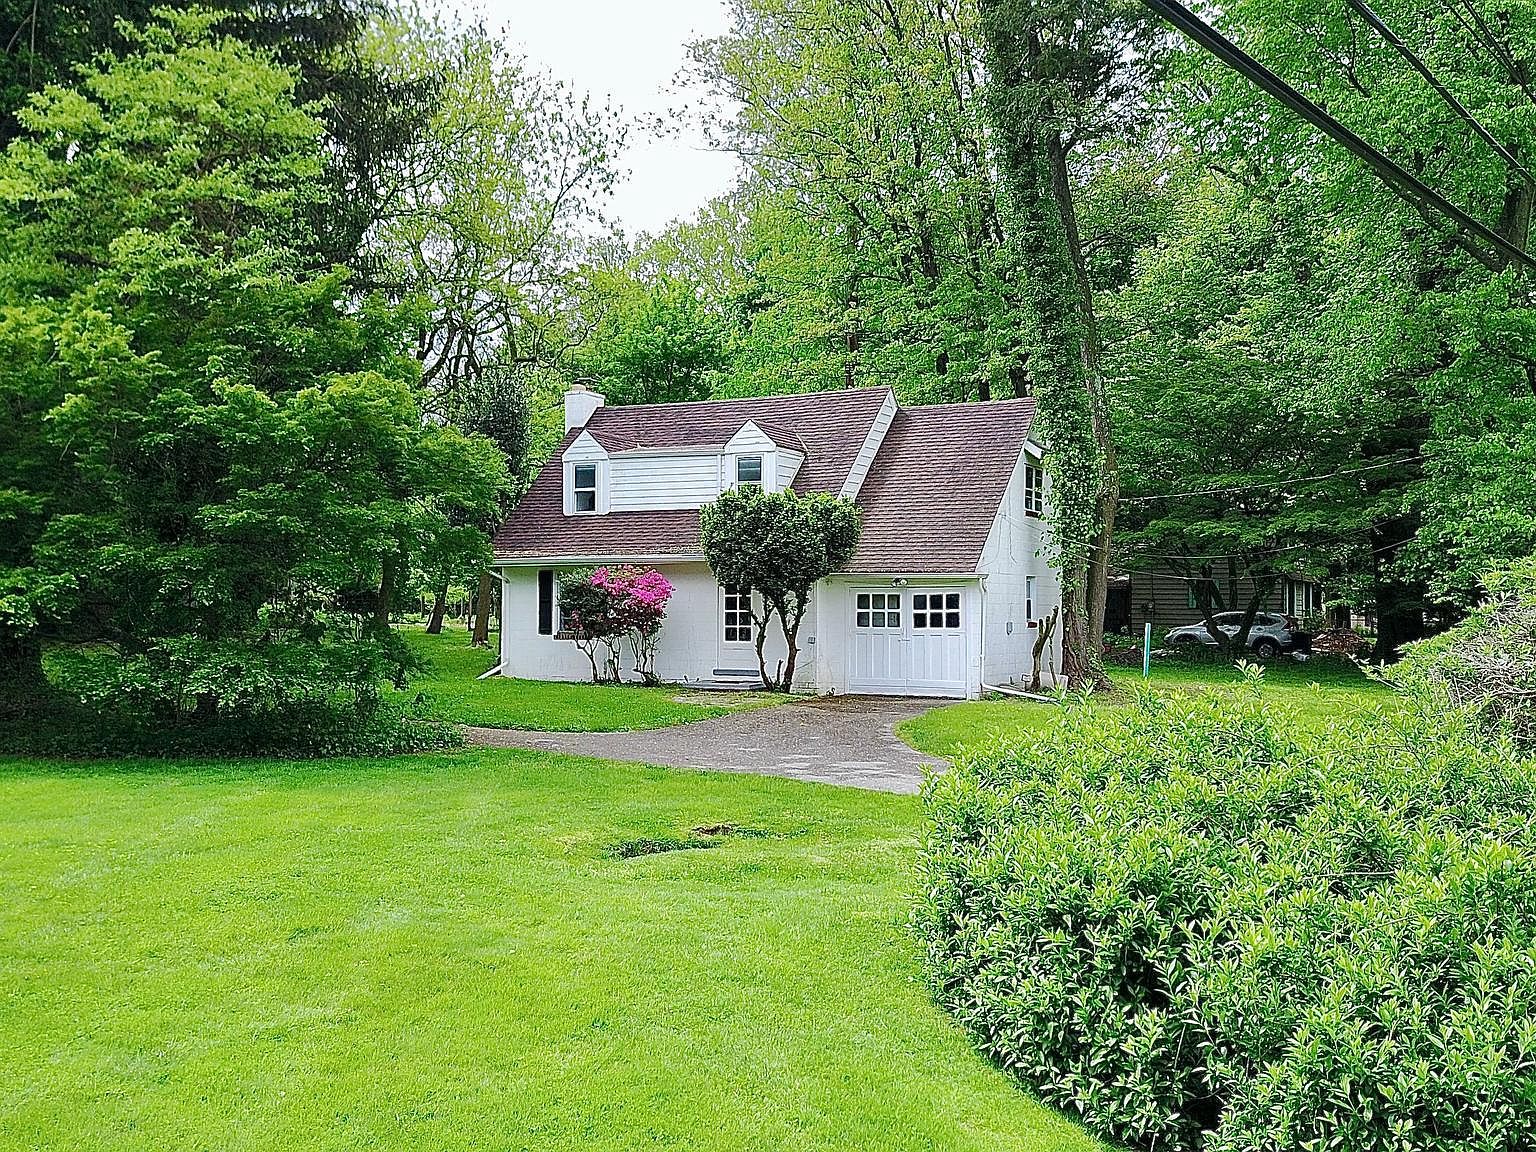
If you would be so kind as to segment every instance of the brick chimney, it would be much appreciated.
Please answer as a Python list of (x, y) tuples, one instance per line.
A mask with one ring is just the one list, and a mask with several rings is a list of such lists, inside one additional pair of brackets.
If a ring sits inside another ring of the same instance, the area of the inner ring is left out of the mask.
[(565, 432), (585, 426), (593, 413), (605, 403), (605, 397), (601, 394), (593, 391), (580, 384), (575, 384), (564, 395)]

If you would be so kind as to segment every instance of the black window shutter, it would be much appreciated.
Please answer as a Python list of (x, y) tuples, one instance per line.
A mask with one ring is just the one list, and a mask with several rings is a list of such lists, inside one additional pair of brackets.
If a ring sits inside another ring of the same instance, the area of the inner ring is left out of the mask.
[(537, 629), (539, 635), (552, 635), (554, 618), (554, 570), (538, 570), (538, 620)]

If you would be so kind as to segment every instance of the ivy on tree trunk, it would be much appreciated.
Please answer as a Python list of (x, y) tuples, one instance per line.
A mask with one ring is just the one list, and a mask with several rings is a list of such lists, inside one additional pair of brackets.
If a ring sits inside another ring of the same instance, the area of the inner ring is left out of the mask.
[(1053, 540), (1061, 570), (1063, 671), (1071, 687), (1107, 683), (1101, 661), (1102, 625), (1117, 488), (1109, 414), (1099, 367), (1097, 324), (1083, 262), (1067, 166), (1069, 147), (1048, 85), (1040, 13), (1033, 0), (981, 0), (980, 15), (991, 79), (988, 102), (1003, 183), (1011, 202), (1013, 238), (1022, 280), (1022, 299), (1033, 322), (1028, 359), (1052, 480)]

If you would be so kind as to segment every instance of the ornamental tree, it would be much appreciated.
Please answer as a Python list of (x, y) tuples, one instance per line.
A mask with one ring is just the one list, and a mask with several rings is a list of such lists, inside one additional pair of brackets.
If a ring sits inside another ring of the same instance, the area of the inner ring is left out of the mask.
[(569, 570), (560, 575), (559, 586), (562, 615), (572, 624), (576, 646), (587, 655), (592, 667), (594, 683), (621, 681), (619, 660), (624, 646), (627, 642), (635, 658), (635, 670), (646, 684), (657, 684), (654, 662), (665, 611), (673, 591), (671, 583), (657, 571), (630, 565)]
[(659, 682), (654, 665), (667, 605), (673, 592), (673, 585), (658, 571), (634, 566), (600, 567), (592, 573), (592, 584), (608, 593), (613, 602), (613, 613), (621, 637), (629, 643), (635, 661), (634, 670), (646, 684), (653, 685)]
[[(854, 502), (824, 494), (804, 496), (791, 492), (766, 493), (752, 488), (727, 491), (703, 509), (701, 538), (705, 556), (719, 584), (758, 594), (763, 602), (760, 610), (751, 599), (760, 672), (765, 688), (786, 692), (791, 689), (799, 650), (797, 637), (815, 583), (845, 567), (855, 551), (862, 527), (862, 513)], [(770, 676), (764, 652), (765, 634), (770, 618), (777, 615), (788, 654)]]

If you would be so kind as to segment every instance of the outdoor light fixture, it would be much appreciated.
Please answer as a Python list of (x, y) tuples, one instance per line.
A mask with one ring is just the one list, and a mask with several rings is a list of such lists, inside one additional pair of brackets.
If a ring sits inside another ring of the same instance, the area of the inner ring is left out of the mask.
[(908, 579), (899, 577), (891, 579), (891, 585), (894, 587), (905, 587), (908, 583)]

